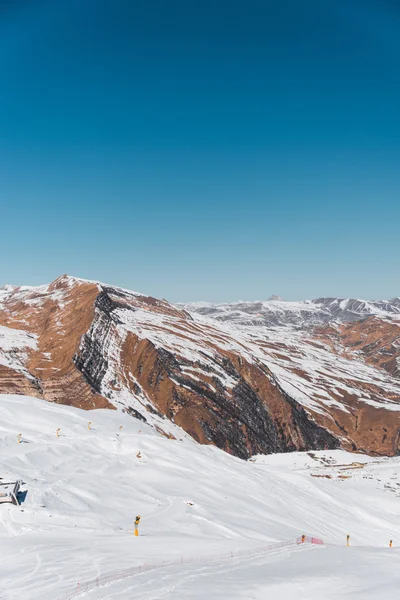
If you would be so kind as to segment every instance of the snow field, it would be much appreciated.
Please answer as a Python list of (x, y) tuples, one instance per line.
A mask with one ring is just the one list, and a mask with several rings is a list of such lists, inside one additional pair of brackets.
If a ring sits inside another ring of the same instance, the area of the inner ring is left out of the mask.
[[(22, 478), (27, 495), (20, 507), (0, 505), (0, 600), (64, 600), (93, 580), (108, 578), (110, 583), (83, 593), (78, 597), (99, 600), (171, 598), (175, 600), (194, 599), (264, 598), (279, 594), (280, 600), (326, 598), (398, 598), (400, 531), (400, 458), (372, 458), (339, 451), (263, 456), (244, 462), (211, 446), (200, 446), (186, 436), (174, 441), (160, 436), (154, 429), (119, 411), (98, 410), (89, 412), (21, 396), (0, 396), (0, 476), (4, 480)], [(326, 547), (289, 544), (302, 533), (323, 538)], [(133, 537), (133, 521), (137, 513), (141, 515), (140, 538)], [(117, 579), (146, 564), (153, 569)], [(351, 548), (345, 547), (347, 533), (351, 534)], [(22, 432), (22, 443), (17, 444), (17, 434)], [(395, 547), (387, 547), (391, 538)]]

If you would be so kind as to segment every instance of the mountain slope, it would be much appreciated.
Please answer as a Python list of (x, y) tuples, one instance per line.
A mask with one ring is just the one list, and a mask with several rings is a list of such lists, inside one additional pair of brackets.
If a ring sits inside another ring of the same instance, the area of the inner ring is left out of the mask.
[[(220, 321), (135, 292), (64, 276), (47, 286), (36, 288), (6, 288), (0, 292), (0, 326), (9, 333), (1, 354), (0, 391), (29, 394), (55, 402), (89, 408), (118, 408), (151, 425), (168, 437), (182, 437), (182, 429), (201, 443), (213, 444), (242, 458), (261, 453), (341, 447), (378, 454), (396, 455), (400, 448), (400, 381), (393, 370), (376, 357), (386, 350), (382, 347), (371, 349), (370, 343), (354, 350), (347, 324), (331, 324), (314, 328), (293, 326), (290, 319), (286, 326), (242, 325), (236, 318)], [(395, 350), (390, 360), (397, 360), (395, 337), (392, 328), (398, 329), (398, 320), (377, 319), (391, 329), (387, 336)], [(359, 340), (363, 339), (363, 322), (357, 322)], [(321, 311), (311, 302), (311, 311)]]
[[(149, 426), (116, 411), (98, 410), (91, 411), (92, 431), (87, 430), (88, 413), (78, 408), (53, 404), (34, 398), (9, 395), (0, 397), (0, 450), (2, 459), (0, 477), (9, 480), (23, 478), (25, 498), (20, 508), (0, 503), (0, 542), (6, 550), (0, 562), (0, 599), (65, 600), (92, 580), (93, 590), (82, 598), (117, 600), (124, 598), (147, 600), (164, 597), (185, 600), (189, 598), (264, 598), (275, 595), (286, 600), (348, 597), (397, 599), (398, 595), (398, 565), (400, 541), (399, 458), (375, 458), (338, 451), (262, 456), (244, 462), (211, 446), (200, 446), (187, 437), (181, 441), (168, 440)], [(298, 546), (290, 543), (303, 533), (324, 539), (325, 547)], [(132, 536), (135, 514), (141, 514), (140, 538)], [(125, 578), (121, 571), (142, 566), (144, 573)], [(346, 534), (351, 534), (351, 548), (345, 548)], [(103, 577), (109, 578), (106, 586), (96, 587)], [(22, 432), (22, 444), (17, 443), (18, 432)], [(60, 427), (60, 438), (54, 434)], [(390, 538), (395, 546), (388, 548)]]

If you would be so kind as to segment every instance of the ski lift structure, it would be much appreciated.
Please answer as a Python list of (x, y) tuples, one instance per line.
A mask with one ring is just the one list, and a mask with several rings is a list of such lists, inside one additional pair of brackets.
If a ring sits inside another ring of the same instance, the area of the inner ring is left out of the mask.
[(5, 503), (11, 503), (17, 506), (21, 505), (18, 500), (18, 494), (20, 490), (22, 484), (22, 480), (18, 480), (13, 482), (5, 483), (0, 482), (0, 504)]

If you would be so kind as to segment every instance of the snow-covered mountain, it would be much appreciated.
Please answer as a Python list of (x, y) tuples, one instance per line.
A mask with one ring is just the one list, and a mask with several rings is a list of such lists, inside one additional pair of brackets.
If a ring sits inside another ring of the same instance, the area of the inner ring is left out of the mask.
[(315, 300), (295, 302), (282, 300), (274, 295), (270, 300), (254, 302), (240, 302), (217, 304), (204, 302), (182, 303), (178, 305), (189, 312), (207, 316), (222, 322), (226, 321), (251, 326), (289, 326), (304, 327), (324, 324), (334, 321), (340, 323), (357, 321), (373, 316), (383, 318), (400, 317), (400, 297), (385, 301), (367, 301), (349, 298), (344, 299), (334, 298), (320, 298)]
[[(6, 287), (0, 291), (0, 393), (24, 394), (86, 409), (103, 408), (123, 410), (170, 438), (180, 438), (185, 432), (201, 443), (212, 444), (242, 458), (261, 453), (343, 448), (377, 454), (394, 455), (400, 453), (400, 323), (398, 302), (364, 303), (357, 301), (322, 300), (306, 303), (287, 303), (276, 299), (262, 303), (239, 303), (235, 309), (216, 307), (205, 315), (200, 305), (175, 306), (163, 300), (99, 283), (62, 276), (49, 285), (38, 287)], [(261, 319), (263, 307), (278, 319), (274, 325)]]
[[(0, 396), (0, 477), (4, 482), (22, 478), (21, 507), (0, 503), (0, 600), (123, 600), (153, 600), (162, 598), (176, 600), (258, 600), (277, 597), (281, 600), (334, 600), (338, 598), (370, 600), (397, 600), (399, 591), (400, 524), (399, 483), (400, 458), (379, 458), (347, 453), (342, 450), (260, 456), (244, 462), (211, 446), (200, 446), (187, 436), (180, 440), (169, 440), (150, 426), (117, 411), (103, 410), (86, 411), (24, 396)], [(295, 544), (302, 533), (322, 539), (325, 545)], [(133, 537), (133, 520), (140, 514), (139, 538)], [(86, 427), (89, 415), (92, 422), (91, 431)], [(22, 433), (22, 443), (17, 443), (17, 433)], [(346, 535), (350, 534), (350, 547), (346, 547)]]

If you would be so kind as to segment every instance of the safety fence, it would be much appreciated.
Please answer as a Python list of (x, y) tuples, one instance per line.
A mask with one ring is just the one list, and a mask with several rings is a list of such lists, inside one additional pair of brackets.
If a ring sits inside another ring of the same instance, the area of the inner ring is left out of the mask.
[(319, 545), (323, 545), (324, 544), (323, 540), (318, 538), (306, 536), (307, 535), (304, 535), (296, 539), (296, 542), (297, 544), (308, 543)]
[(319, 544), (323, 544), (323, 541), (317, 538), (303, 536), (294, 540), (283, 542), (277, 542), (250, 549), (238, 550), (216, 554), (200, 556), (181, 556), (174, 559), (155, 562), (146, 562), (140, 565), (112, 573), (84, 582), (78, 582), (75, 589), (62, 595), (58, 596), (57, 600), (74, 600), (95, 589), (103, 587), (149, 571), (184, 564), (211, 564), (217, 561), (226, 560), (242, 557), (247, 557), (257, 555), (262, 553), (303, 543)]

